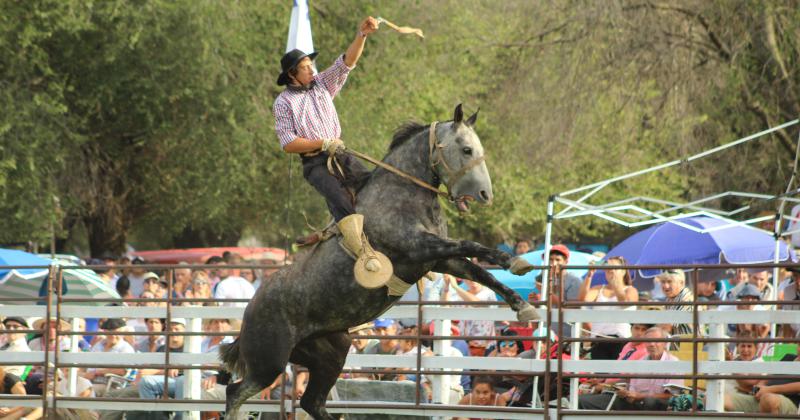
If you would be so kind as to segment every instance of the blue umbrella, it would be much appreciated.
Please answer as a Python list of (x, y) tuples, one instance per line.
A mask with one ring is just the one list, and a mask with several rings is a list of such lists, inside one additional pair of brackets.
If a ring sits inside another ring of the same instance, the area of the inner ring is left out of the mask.
[(33, 254), (17, 250), (0, 248), (0, 284), (2, 284), (12, 277), (27, 279), (41, 278), (43, 272), (48, 272), (47, 268), (31, 269), (12, 269), (6, 267), (13, 266), (49, 266), (52, 261), (37, 256)]
[[(519, 293), (525, 300), (530, 293), (538, 290), (535, 286), (535, 278), (541, 274), (541, 270), (536, 269), (522, 276), (515, 275), (506, 270), (500, 269), (489, 269), (488, 271), (499, 281)], [(568, 265), (587, 265), (598, 260), (598, 258), (590, 254), (571, 250)], [(545, 265), (542, 260), (543, 248), (520, 255), (527, 261), (535, 266), (540, 266)], [(586, 275), (587, 269), (570, 269), (567, 271), (581, 278)], [(502, 300), (500, 296), (498, 294), (498, 300)]]
[[(658, 224), (634, 234), (609, 251), (608, 256), (623, 256), (629, 265), (706, 264), (717, 264), (721, 263), (740, 264), (770, 263), (774, 261), (775, 251), (775, 240), (771, 233), (726, 219), (706, 216), (694, 216)], [(779, 261), (794, 260), (794, 255), (789, 250), (784, 242), (780, 240)], [(636, 270), (636, 278), (649, 278), (658, 275), (661, 270)]]

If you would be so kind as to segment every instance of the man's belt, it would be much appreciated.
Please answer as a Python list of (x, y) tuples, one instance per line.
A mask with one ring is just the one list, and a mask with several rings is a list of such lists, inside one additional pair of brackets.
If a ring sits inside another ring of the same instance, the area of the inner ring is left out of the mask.
[(322, 153), (321, 149), (317, 151), (304, 153), (301, 153), (300, 155), (301, 157), (308, 158), (316, 156)]

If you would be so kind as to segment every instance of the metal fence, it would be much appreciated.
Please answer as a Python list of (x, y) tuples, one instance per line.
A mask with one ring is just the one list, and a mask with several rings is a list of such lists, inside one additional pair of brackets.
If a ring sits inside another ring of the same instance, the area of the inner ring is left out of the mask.
[[(724, 380), (747, 378), (800, 378), (800, 363), (781, 362), (757, 363), (725, 360), (724, 345), (744, 340), (724, 336), (724, 325), (752, 323), (786, 324), (800, 322), (800, 311), (777, 310), (763, 311), (720, 311), (703, 309), (707, 306), (737, 305), (729, 301), (698, 301), (695, 292), (690, 311), (664, 310), (587, 310), (592, 306), (670, 306), (673, 302), (589, 302), (544, 300), (537, 302), (545, 330), (556, 324), (572, 324), (572, 337), (560, 337), (555, 359), (540, 359), (526, 359), (495, 357), (443, 357), (450, 342), (450, 319), (506, 321), (515, 319), (515, 314), (502, 303), (469, 303), (445, 301), (401, 302), (383, 316), (389, 318), (417, 318), (417, 326), (433, 322), (433, 334), (424, 334), (417, 328), (416, 343), (432, 339), (434, 356), (423, 356), (419, 349), (415, 357), (380, 355), (349, 355), (343, 373), (390, 373), (400, 369), (415, 374), (416, 395), (413, 403), (329, 401), (328, 408), (331, 413), (370, 413), (413, 415), (438, 418), (471, 417), (513, 419), (551, 418), (562, 419), (594, 418), (599, 415), (624, 415), (631, 418), (676, 417), (798, 418), (765, 414), (723, 412)], [(61, 290), (63, 270), (78, 267), (51, 266), (48, 278), (48, 296), (23, 300), (0, 299), (0, 316), (13, 316), (53, 318), (165, 318), (167, 326), (174, 317), (187, 319), (186, 332), (115, 332), (114, 335), (159, 336), (183, 335), (187, 337), (183, 353), (170, 352), (168, 345), (164, 353), (117, 354), (77, 352), (77, 340), (71, 340), (71, 351), (37, 351), (26, 353), (0, 352), (0, 365), (37, 365), (44, 371), (43, 395), (23, 397), (0, 396), (4, 405), (42, 407), (46, 413), (53, 413), (56, 408), (152, 411), (189, 411), (195, 419), (199, 411), (224, 411), (224, 401), (200, 400), (200, 370), (220, 368), (216, 354), (200, 353), (200, 336), (215, 335), (201, 330), (201, 320), (218, 318), (241, 319), (244, 308), (219, 306), (174, 306), (184, 303), (223, 302), (211, 299), (172, 299), (172, 281), (168, 281), (167, 299), (126, 299), (124, 303), (165, 302), (165, 307), (95, 306), (72, 306), (88, 300), (63, 296)], [(588, 322), (629, 322), (633, 319), (641, 323), (666, 324), (685, 323), (694, 326), (692, 336), (665, 338), (657, 341), (692, 344), (692, 360), (668, 361), (563, 360), (564, 345), (569, 345), (572, 355), (579, 355), (581, 342), (644, 341), (648, 339), (581, 337), (581, 324)], [(692, 381), (693, 406), (690, 412), (619, 412), (577, 410), (579, 377), (605, 378), (667, 378)], [(165, 387), (163, 400), (60, 397), (48, 384), (54, 369), (68, 368), (69, 389), (74, 390), (77, 370), (87, 368), (165, 369)], [(463, 374), (513, 375), (531, 377), (544, 382), (543, 403), (538, 403), (534, 394), (534, 407), (493, 407), (459, 406), (447, 401), (441, 377)], [(249, 401), (242, 410), (287, 414), (301, 411), (296, 401), (282, 389), (280, 401)], [(184, 399), (167, 399), (167, 369), (185, 369)], [(549, 333), (513, 337), (517, 340), (535, 342), (535, 347), (550, 349), (553, 343)], [(106, 333), (78, 331), (76, 321), (70, 331), (55, 328), (56, 344), (62, 336), (101, 335)], [(420, 391), (422, 374), (431, 379), (434, 391), (432, 402), (426, 402)], [(204, 269), (208, 266), (166, 265), (153, 266), (139, 265), (135, 267), (165, 270), (169, 280), (175, 268)], [(706, 381), (705, 411), (697, 411), (698, 381)], [(800, 343), (800, 338), (773, 338), (747, 339), (759, 343)], [(50, 328), (39, 330), (0, 330), (0, 333), (41, 333), (46, 344), (50, 338)], [(506, 340), (507, 336), (456, 336), (462, 340), (481, 339)], [(616, 269), (678, 268), (674, 266), (612, 266)], [(360, 335), (362, 339), (408, 338), (408, 336)], [(231, 265), (226, 268), (273, 268), (265, 265)], [(697, 291), (698, 277), (695, 270), (690, 272), (692, 289)], [(549, 272), (548, 286), (564, 287)], [(550, 395), (551, 380), (557, 381), (557, 395)], [(679, 268), (725, 268), (718, 264)], [(752, 269), (775, 267), (771, 265), (735, 266)], [(799, 303), (795, 301), (766, 301), (759, 304)], [(570, 395), (562, 395), (563, 385), (570, 382)], [(236, 336), (238, 331), (215, 334)], [(700, 360), (700, 352), (707, 354), (707, 360)], [(100, 269), (104, 267), (81, 266), (80, 268)], [(701, 325), (709, 334), (700, 335)], [(110, 299), (109, 304), (124, 302)]]

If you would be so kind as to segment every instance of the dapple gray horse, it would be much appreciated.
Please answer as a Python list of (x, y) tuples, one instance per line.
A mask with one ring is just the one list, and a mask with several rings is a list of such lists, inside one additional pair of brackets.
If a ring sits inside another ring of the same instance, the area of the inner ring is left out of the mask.
[[(351, 342), (348, 329), (374, 319), (395, 303), (399, 297), (387, 296), (387, 288), (366, 289), (355, 283), (353, 271), (354, 262), (334, 238), (320, 244), (300, 261), (277, 272), (258, 291), (245, 310), (240, 337), (232, 343), (221, 347), (220, 354), (225, 365), (243, 379), (227, 386), (226, 411), (232, 416), (246, 399), (268, 386), (284, 371), (287, 361), (304, 366), (309, 370), (310, 378), (300, 402), (301, 407), (315, 419), (334, 419), (325, 408), (326, 398), (342, 370)], [(474, 242), (448, 239), (445, 223), (437, 194), (380, 168), (374, 171), (357, 195), (357, 211), (365, 215), (365, 232), (374, 248), (386, 254), (393, 263), (395, 275), (408, 284), (413, 284), (429, 271), (447, 273), (483, 284), (503, 297), (522, 321), (534, 320), (538, 315), (532, 306), (482, 268), (466, 259), (471, 256), (507, 268), (519, 262), (506, 253)], [(464, 121), (460, 105), (455, 109), (453, 121), (431, 126), (408, 124), (396, 133), (384, 162), (435, 186), (444, 183), (459, 210), (466, 211), (471, 201), (490, 203), (493, 197), (490, 177), (483, 158), (484, 150), (473, 128), (478, 112)], [(435, 136), (428, 136), (434, 126)]]

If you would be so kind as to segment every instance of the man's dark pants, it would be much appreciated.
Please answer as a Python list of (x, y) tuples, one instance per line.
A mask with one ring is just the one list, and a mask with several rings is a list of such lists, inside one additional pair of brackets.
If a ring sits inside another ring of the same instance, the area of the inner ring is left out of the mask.
[[(327, 165), (328, 154), (323, 152), (313, 157), (302, 157), (304, 178), (325, 198), (328, 207), (336, 222), (349, 215), (355, 213), (355, 198), (344, 184), (342, 178), (332, 175), (329, 171)], [(355, 179), (359, 177), (366, 176), (369, 172), (359, 160), (343, 152), (336, 157), (348, 180)]]
[[(667, 399), (647, 398), (630, 403), (626, 399), (617, 397), (610, 410), (627, 411), (667, 411)], [(601, 410), (605, 410), (609, 403), (613, 395), (612, 393), (602, 393), (600, 394), (582, 395), (579, 399), (579, 409)]]

